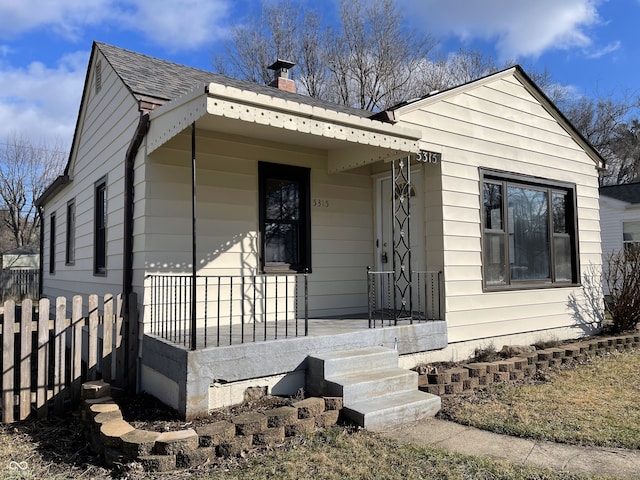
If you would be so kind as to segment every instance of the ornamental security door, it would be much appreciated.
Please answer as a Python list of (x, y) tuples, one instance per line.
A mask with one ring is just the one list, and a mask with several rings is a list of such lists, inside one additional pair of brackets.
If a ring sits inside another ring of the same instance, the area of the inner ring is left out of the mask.
[(392, 176), (380, 180), (378, 184), (378, 238), (377, 243), (378, 271), (390, 273), (378, 282), (377, 293), (377, 305), (389, 310), (388, 314), (394, 318), (396, 323), (403, 320), (412, 321), (414, 291), (413, 270), (425, 270), (425, 233), (423, 169), (420, 165), (414, 165), (412, 169), (408, 158), (392, 161)]

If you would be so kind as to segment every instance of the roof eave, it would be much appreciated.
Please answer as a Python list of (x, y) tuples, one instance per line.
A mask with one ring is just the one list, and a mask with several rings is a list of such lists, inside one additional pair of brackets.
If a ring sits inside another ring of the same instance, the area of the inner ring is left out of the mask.
[(70, 176), (66, 175), (61, 175), (56, 178), (35, 201), (35, 205), (38, 207), (42, 207), (47, 201), (61, 191), (63, 187), (70, 183)]
[(404, 126), (391, 124), (342, 112), (218, 84), (211, 82), (208, 86), (195, 89), (190, 93), (164, 105), (150, 113), (151, 126), (148, 133), (147, 153), (151, 153), (193, 123), (206, 116), (245, 122), (249, 125), (257, 125), (274, 128), (291, 133), (342, 141), (342, 147), (358, 144), (411, 153), (417, 153), (421, 132)]

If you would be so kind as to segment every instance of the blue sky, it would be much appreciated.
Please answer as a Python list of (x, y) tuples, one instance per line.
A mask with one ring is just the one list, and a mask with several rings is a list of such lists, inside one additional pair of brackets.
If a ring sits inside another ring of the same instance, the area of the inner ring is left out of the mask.
[[(13, 134), (24, 135), (36, 141), (58, 142), (68, 148), (75, 124), (92, 41), (96, 40), (210, 71), (212, 58), (233, 26), (242, 22), (244, 13), (260, 4), (256, 0), (0, 0), (0, 143)], [(640, 91), (640, 26), (640, 0), (396, 0), (408, 26), (433, 34), (439, 41), (439, 53), (444, 54), (463, 48), (481, 49), (500, 63), (514, 59), (526, 69), (547, 70), (556, 81), (577, 94), (594, 95), (638, 95)], [(329, 22), (336, 13), (338, 0), (315, 0)]]

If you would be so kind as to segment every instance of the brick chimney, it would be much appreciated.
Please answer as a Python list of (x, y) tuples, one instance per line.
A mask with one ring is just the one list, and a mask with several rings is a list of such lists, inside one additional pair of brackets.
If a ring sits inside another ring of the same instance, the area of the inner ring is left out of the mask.
[(293, 67), (295, 63), (279, 59), (267, 68), (275, 71), (275, 78), (268, 85), (276, 88), (293, 93), (297, 92), (294, 80), (289, 77), (289, 69)]

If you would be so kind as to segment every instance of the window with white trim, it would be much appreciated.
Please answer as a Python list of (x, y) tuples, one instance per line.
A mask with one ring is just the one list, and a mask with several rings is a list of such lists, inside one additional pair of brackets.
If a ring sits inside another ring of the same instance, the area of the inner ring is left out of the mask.
[(634, 251), (640, 251), (640, 221), (628, 221), (623, 223), (623, 242), (624, 250), (629, 252)]

